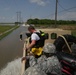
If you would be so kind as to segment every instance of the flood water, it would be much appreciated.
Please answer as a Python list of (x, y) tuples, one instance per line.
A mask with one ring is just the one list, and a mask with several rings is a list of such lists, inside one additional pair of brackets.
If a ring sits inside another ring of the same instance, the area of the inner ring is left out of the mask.
[[(24, 34), (27, 30), (27, 27), (21, 26), (19, 28), (15, 30), (10, 34), (4, 38), (0, 41), (0, 70), (3, 68), (10, 62), (17, 58), (22, 57), (23, 51), (23, 47), (24, 41), (20, 41), (19, 35), (21, 35), (19, 34), (24, 32)], [(25, 34), (22, 36), (26, 37)], [(24, 38), (23, 37), (23, 39), (24, 39)]]

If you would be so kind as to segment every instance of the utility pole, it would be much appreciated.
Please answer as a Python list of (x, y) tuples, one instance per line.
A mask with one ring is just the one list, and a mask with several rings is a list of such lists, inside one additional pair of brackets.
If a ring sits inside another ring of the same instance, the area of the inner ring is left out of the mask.
[(56, 0), (56, 4), (55, 13), (55, 27), (57, 27), (57, 12), (58, 0)]
[(19, 12), (19, 21), (21, 24), (21, 12)]
[(18, 14), (19, 16), (18, 12), (16, 12), (17, 14), (17, 22), (19, 21), (18, 18)]
[(20, 22), (21, 24), (21, 12), (16, 12), (17, 14), (17, 22), (19, 23)]

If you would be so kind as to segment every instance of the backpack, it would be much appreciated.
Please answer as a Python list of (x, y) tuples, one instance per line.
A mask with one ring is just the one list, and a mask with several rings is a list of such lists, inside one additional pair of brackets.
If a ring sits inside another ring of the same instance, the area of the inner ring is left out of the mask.
[(48, 39), (48, 33), (45, 33), (41, 31), (40, 30), (41, 38), (45, 40)]
[(41, 33), (35, 32), (40, 38), (39, 43), (38, 43), (40, 47), (43, 47), (45, 43), (45, 40), (48, 39), (48, 34), (41, 31), (39, 32)]

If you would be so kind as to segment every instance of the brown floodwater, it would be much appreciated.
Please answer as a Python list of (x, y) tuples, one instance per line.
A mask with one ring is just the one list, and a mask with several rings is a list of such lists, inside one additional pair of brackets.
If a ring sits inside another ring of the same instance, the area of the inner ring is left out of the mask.
[(23, 36), (23, 40), (26, 36), (25, 35), (26, 30), (27, 32), (27, 27), (21, 26), (19, 28), (15, 30), (10, 34), (1, 40), (0, 41), (0, 69), (1, 69), (7, 65), (8, 63), (17, 58), (22, 57), (23, 52), (23, 48), (24, 40), (22, 41), (20, 41), (19, 35), (21, 34), (19, 33), (24, 33)]

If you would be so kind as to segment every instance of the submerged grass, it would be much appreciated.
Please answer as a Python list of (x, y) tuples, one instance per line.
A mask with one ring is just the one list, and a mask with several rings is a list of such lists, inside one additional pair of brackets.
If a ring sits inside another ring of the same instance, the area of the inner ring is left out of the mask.
[[(12, 30), (8, 31), (10, 32), (4, 33), (4, 34), (0, 36), (0, 41), (2, 39), (9, 34), (14, 30), (18, 28), (20, 26), (0, 26), (0, 34), (4, 32), (9, 30), (10, 29), (12, 29)], [(13, 29), (12, 28), (15, 28)]]
[(16, 26), (6, 26), (0, 25), (0, 33), (2, 33)]

